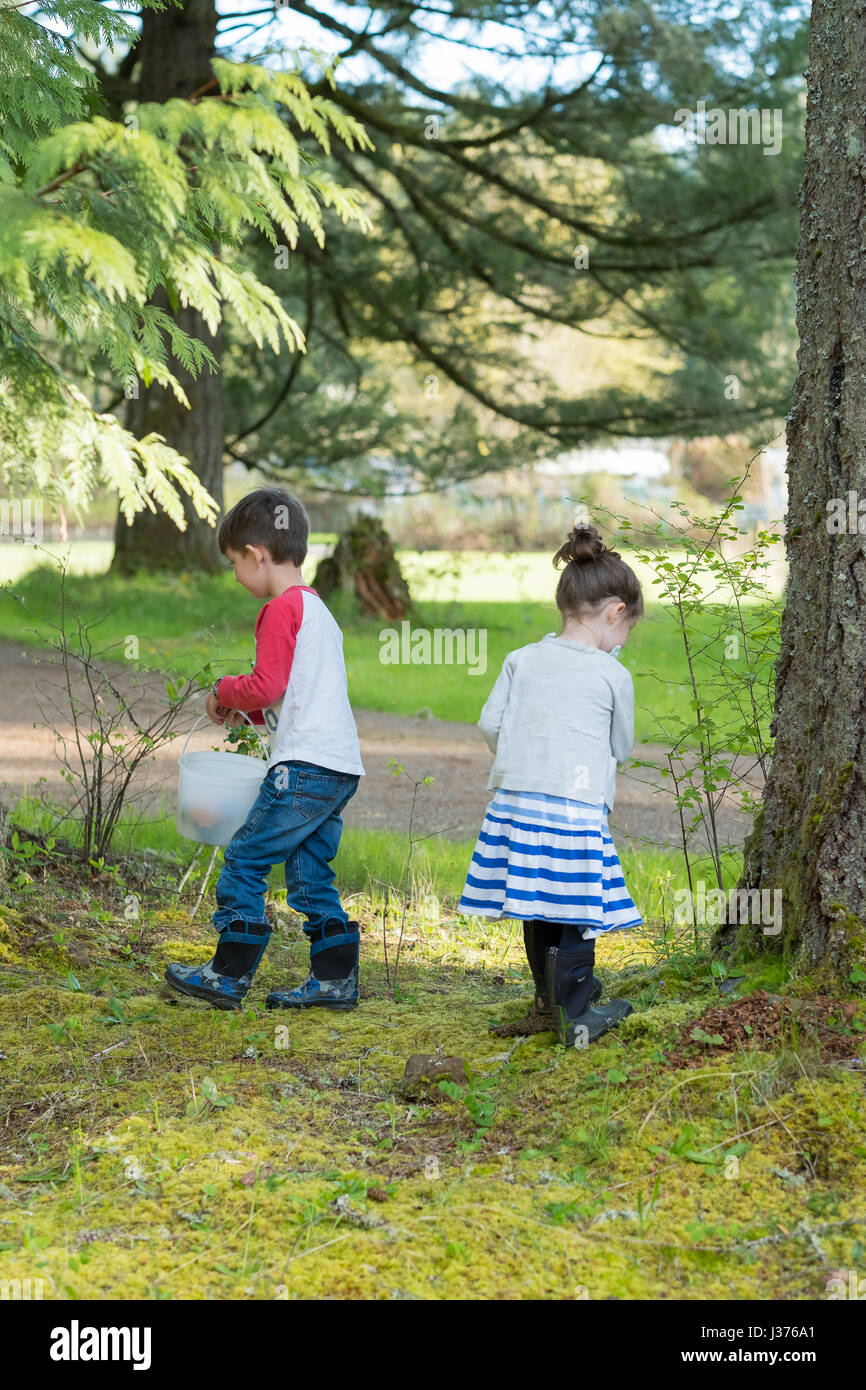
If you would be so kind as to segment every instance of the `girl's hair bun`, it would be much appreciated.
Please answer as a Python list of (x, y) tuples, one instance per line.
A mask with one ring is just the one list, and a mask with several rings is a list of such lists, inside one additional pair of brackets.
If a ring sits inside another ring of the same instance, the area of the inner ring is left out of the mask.
[(553, 563), (558, 569), (561, 565), (572, 564), (579, 566), (598, 561), (602, 555), (608, 552), (603, 540), (596, 528), (588, 524), (582, 524), (574, 527), (565, 543), (555, 555)]
[(617, 551), (606, 546), (598, 530), (589, 523), (577, 523), (555, 556), (553, 563), (557, 568), (564, 566), (556, 591), (556, 603), (564, 618), (580, 617), (584, 613), (597, 611), (612, 599), (619, 599), (625, 604), (627, 620), (633, 622), (643, 615), (644, 607), (640, 584), (634, 572)]

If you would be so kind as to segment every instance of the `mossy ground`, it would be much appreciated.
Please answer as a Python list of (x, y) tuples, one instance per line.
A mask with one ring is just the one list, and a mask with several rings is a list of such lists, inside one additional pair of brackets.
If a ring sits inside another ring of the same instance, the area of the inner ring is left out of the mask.
[[(272, 902), (278, 926), (245, 1010), (235, 1015), (169, 995), (161, 980), (168, 959), (208, 959), (213, 945), (206, 902), (194, 927), (173, 890), (171, 873), (150, 861), (137, 920), (125, 920), (121, 890), (104, 874), (88, 884), (60, 870), (7, 897), (0, 914), (0, 1034), (2, 1102), (0, 1278), (43, 1279), (46, 1298), (137, 1298), (810, 1299), (823, 1297), (832, 1272), (866, 1265), (866, 1145), (862, 1131), (864, 1072), (856, 1066), (826, 1065), (804, 1037), (771, 1055), (750, 1049), (719, 1056), (708, 1042), (706, 1066), (674, 1071), (667, 1059), (681, 1024), (720, 1002), (709, 958), (669, 936), (664, 950), (648, 928), (601, 942), (597, 961), (608, 988), (633, 1000), (635, 1015), (584, 1054), (556, 1047), (551, 1034), (502, 1040), (487, 1029), (525, 1014), (530, 984), (518, 926), (412, 912), (407, 922), (397, 993), (386, 984), (380, 916), (361, 898), (351, 904), (362, 924), (362, 1004), (353, 1014), (264, 1012), (267, 988), (305, 975), (306, 947), (297, 920)], [(410, 1104), (397, 1089), (408, 1056), (438, 1050), (465, 1058), (470, 1075), (469, 1103)], [(739, 987), (790, 989), (766, 962)], [(852, 1058), (863, 1057), (863, 1002), (850, 1027)], [(398, 924), (389, 922), (391, 970)]]

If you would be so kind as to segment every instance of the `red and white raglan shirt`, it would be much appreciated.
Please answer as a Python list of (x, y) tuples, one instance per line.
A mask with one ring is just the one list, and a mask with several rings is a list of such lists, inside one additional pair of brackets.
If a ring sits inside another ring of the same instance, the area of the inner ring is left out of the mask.
[(260, 610), (255, 627), (256, 655), (251, 675), (222, 677), (216, 687), (219, 703), (230, 709), (240, 709), (268, 731), (271, 751), (268, 768), (285, 761), (302, 761), (349, 774), (364, 775), (355, 721), (349, 704), (341, 629), (313, 587), (296, 585), (269, 600)]

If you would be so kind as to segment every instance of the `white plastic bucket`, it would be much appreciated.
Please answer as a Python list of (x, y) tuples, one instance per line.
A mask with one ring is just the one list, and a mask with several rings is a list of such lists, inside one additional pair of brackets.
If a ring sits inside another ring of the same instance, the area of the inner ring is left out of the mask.
[(227, 845), (235, 833), (244, 823), (258, 795), (267, 767), (268, 749), (257, 732), (265, 758), (254, 758), (240, 753), (210, 750), (190, 753), (186, 751), (190, 736), (206, 715), (196, 721), (189, 733), (178, 761), (178, 786), (176, 824), (179, 833), (186, 838), (212, 846)]

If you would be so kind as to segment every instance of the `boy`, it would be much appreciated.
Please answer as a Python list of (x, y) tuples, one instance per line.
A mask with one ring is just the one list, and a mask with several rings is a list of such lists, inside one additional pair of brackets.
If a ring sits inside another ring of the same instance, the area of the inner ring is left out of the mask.
[(216, 886), (217, 909), (212, 922), (220, 934), (214, 958), (204, 966), (171, 964), (164, 977), (173, 988), (226, 1009), (240, 1008), (271, 934), (264, 908), (264, 891), (272, 865), (284, 860), (288, 905), (308, 918), (303, 930), (310, 940), (310, 975), (296, 990), (273, 990), (266, 999), (268, 1008), (303, 1008), (315, 1005), (342, 1010), (354, 1009), (358, 999), (359, 923), (347, 920), (334, 884), (331, 862), (338, 850), (342, 827), (341, 812), (364, 774), (355, 724), (349, 703), (340, 629), (316, 591), (303, 583), (301, 568), (307, 553), (309, 519), (301, 503), (280, 488), (262, 488), (241, 499), (225, 516), (218, 535), (219, 548), (232, 564), (237, 581), (265, 603), (256, 619), (256, 661), (252, 675), (220, 677), (207, 697), (206, 710), (213, 723), (244, 724), (238, 709), (269, 731), (272, 752), (259, 795), (246, 820), (225, 849), (223, 869)]

